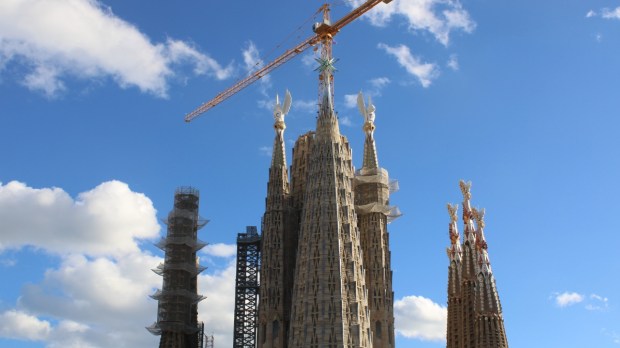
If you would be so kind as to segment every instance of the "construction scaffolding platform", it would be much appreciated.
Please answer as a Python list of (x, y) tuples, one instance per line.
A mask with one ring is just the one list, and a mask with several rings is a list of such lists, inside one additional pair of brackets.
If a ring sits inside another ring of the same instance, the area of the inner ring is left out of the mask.
[(258, 306), (259, 284), (260, 258), (260, 250), (261, 238), (257, 231), (257, 226), (247, 226), (246, 233), (239, 233), (237, 239), (237, 257), (234, 322), (233, 348), (248, 348), (256, 346), (256, 341), (258, 321)]

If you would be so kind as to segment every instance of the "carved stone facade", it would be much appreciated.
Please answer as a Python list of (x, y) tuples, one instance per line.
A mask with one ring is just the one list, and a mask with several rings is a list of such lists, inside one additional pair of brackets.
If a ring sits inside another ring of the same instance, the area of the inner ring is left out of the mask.
[(471, 184), (461, 181), (460, 185), (464, 196), (463, 205), (464, 239), (462, 245), (456, 223), (456, 206), (448, 206), (451, 217), (449, 228), (451, 244), (447, 251), (450, 260), (448, 286), (448, 309), (447, 348), (508, 348), (501, 306), (487, 250), (487, 245), (484, 235), (484, 210), (478, 210), (471, 208), (470, 203), (471, 196), (470, 189)]
[[(276, 136), (267, 192), (266, 209), (263, 219), (263, 236), (259, 314), (258, 347), (264, 348), (271, 347), (394, 347), (394, 326), (392, 280), (387, 222), (394, 210), (388, 206), (390, 183), (385, 170), (378, 167), (374, 140), (371, 133), (367, 134), (364, 165), (358, 172), (354, 172), (351, 149), (345, 136), (340, 135), (337, 117), (334, 112), (330, 93), (325, 93), (319, 109), (316, 131), (301, 135), (295, 144), (289, 185), (283, 137), (284, 122), (276, 120)], [(367, 156), (373, 156), (373, 160), (367, 161)]]

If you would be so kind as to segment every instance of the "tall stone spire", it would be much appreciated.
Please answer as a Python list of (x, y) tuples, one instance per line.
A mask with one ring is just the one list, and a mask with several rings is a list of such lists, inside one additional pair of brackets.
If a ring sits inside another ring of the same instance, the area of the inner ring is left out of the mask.
[(448, 255), (450, 259), (448, 289), (448, 321), (447, 348), (508, 348), (499, 298), (487, 250), (487, 245), (484, 234), (484, 209), (479, 210), (471, 207), (470, 182), (460, 181), (460, 187), (463, 194), (463, 218), (465, 235), (461, 249), (458, 245), (459, 237), (456, 228), (456, 207), (448, 205), (451, 217), (450, 230), (451, 246), (448, 250)]
[(477, 239), (478, 269), (479, 267), (476, 302), (476, 318), (475, 325), (476, 347), (485, 348), (507, 348), (508, 346), (505, 331), (501, 306), (494, 276), (491, 267), (487, 249), (487, 244), (484, 235), (484, 230), (485, 224), (484, 219), (485, 209), (479, 210), (474, 209), (473, 212), (477, 225)]
[[(308, 156), (305, 195), (301, 219), (295, 278), (289, 347), (372, 347), (372, 339), (369, 326), (367, 294), (360, 242), (360, 236), (355, 215), (352, 188), (353, 171), (350, 148), (347, 139), (338, 135), (337, 124), (330, 105), (324, 103), (319, 111), (316, 136), (312, 142)], [(330, 101), (328, 94), (324, 100)]]
[[(289, 347), (293, 348), (318, 347), (350, 347), (369, 348), (373, 346), (368, 313), (368, 304), (360, 238), (353, 199), (352, 181), (354, 176), (350, 146), (346, 138), (340, 135), (337, 118), (333, 109), (333, 59), (331, 55), (331, 34), (322, 35), (319, 84), (319, 109), (316, 132), (308, 150), (304, 200), (300, 220), (300, 230), (296, 265)], [(330, 25), (329, 14), (326, 9), (322, 23), (315, 25), (315, 32), (320, 33)]]
[(447, 323), (447, 347), (461, 347), (460, 344), (462, 341), (462, 316), (461, 279), (462, 254), (461, 243), (457, 225), (457, 215), (458, 205), (454, 205), (448, 204), (447, 207), (450, 215), (449, 234), (451, 244), (447, 250), (447, 254), (450, 261), (448, 272), (448, 305), (449, 309)]
[(474, 330), (475, 312), (474, 308), (477, 273), (477, 261), (475, 245), (475, 230), (472, 217), (473, 217), (470, 203), (471, 195), (470, 190), (471, 186), (471, 182), (465, 182), (461, 180), (459, 183), (463, 196), (463, 212), (464, 234), (462, 268), (461, 274), (462, 304), (462, 326), (463, 348), (475, 348), (475, 339)]
[(289, 198), (289, 185), (283, 133), (285, 129), (284, 117), (289, 111), (291, 104), (291, 94), (287, 91), (282, 105), (277, 95), (274, 110), (274, 125), (275, 135), (272, 160), (269, 172), (269, 179), (267, 187), (266, 209), (263, 219), (262, 265), (260, 275), (260, 289), (258, 347), (286, 347), (287, 337), (287, 330), (290, 320), (290, 310), (289, 310), (294, 268), (287, 266), (294, 265), (297, 236), (288, 226), (292, 219)]
[(355, 205), (361, 237), (362, 252), (364, 256), (364, 264), (366, 268), (366, 284), (368, 288), (371, 331), (373, 335), (373, 348), (389, 348), (394, 347), (394, 324), (391, 255), (389, 247), (389, 234), (387, 228), (387, 224), (396, 214), (397, 209), (389, 206), (389, 195), (397, 185), (394, 180), (391, 186), (387, 170), (379, 167), (373, 134), (375, 129), (375, 109), (370, 100), (367, 108), (364, 102), (361, 91), (358, 96), (358, 108), (365, 120), (363, 128), (365, 133), (364, 154), (362, 168), (356, 172), (354, 181), (355, 197)]

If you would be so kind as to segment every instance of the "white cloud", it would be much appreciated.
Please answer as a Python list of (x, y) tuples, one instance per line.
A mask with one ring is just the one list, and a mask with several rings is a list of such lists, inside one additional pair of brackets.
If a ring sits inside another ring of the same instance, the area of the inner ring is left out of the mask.
[[(459, 30), (469, 33), (475, 29), (476, 25), (467, 12), (458, 0), (395, 0), (388, 4), (381, 3), (364, 16), (370, 20), (371, 24), (378, 26), (385, 26), (391, 21), (393, 17), (403, 17), (407, 20), (410, 30), (415, 32), (424, 31), (431, 33), (438, 41), (444, 45), (449, 45), (450, 35), (453, 31)], [(364, 0), (356, 0), (351, 2), (351, 6), (356, 7), (362, 4)]]
[(563, 292), (565, 293), (557, 294), (555, 296), (555, 300), (556, 304), (560, 307), (565, 307), (573, 305), (581, 302), (584, 300), (584, 296), (581, 294), (574, 292)]
[(315, 53), (311, 52), (308, 52), (302, 56), (301, 61), (304, 66), (314, 68), (317, 66), (316, 57)]
[[(250, 40), (242, 51), (242, 54), (244, 62), (244, 67), (246, 71), (249, 75), (259, 70), (264, 66), (264, 61), (260, 58), (260, 54), (255, 44)], [(267, 91), (271, 86), (270, 75), (266, 75), (259, 79), (260, 85), (260, 91), (263, 95), (267, 96)]]
[(236, 256), (236, 245), (234, 244), (214, 243), (216, 244), (210, 244), (205, 247), (202, 252), (210, 256), (226, 258)]
[(268, 146), (261, 146), (259, 149), (260, 154), (264, 156), (271, 157), (272, 155), (272, 147)]
[(589, 303), (585, 305), (585, 309), (592, 311), (598, 311), (607, 309), (609, 306), (609, 299), (606, 297), (601, 296), (597, 294), (591, 294), (589, 297)]
[(127, 184), (117, 181), (106, 182), (89, 191), (81, 193), (74, 201), (64, 190), (57, 188), (34, 189), (20, 182), (12, 181), (5, 185), (0, 184), (0, 251), (9, 248), (18, 248), (28, 245), (54, 253), (64, 254), (71, 253), (81, 253), (89, 255), (119, 255), (138, 251), (138, 239), (151, 239), (157, 236), (160, 228), (156, 218), (156, 212), (150, 200), (145, 195), (131, 191)]
[(82, 255), (73, 255), (65, 257), (57, 268), (47, 270), (42, 282), (24, 286), (17, 306), (39, 316), (50, 317), (58, 320), (59, 324), (55, 325), (46, 341), (49, 347), (146, 347), (157, 343), (157, 338), (150, 335), (144, 328), (156, 318), (157, 302), (148, 297), (157, 287), (161, 287), (162, 279), (149, 270), (164, 260), (144, 252), (137, 252), (117, 258), (101, 257), (90, 259)]
[(59, 80), (59, 73), (55, 67), (41, 65), (36, 67), (33, 71), (25, 76), (22, 84), (32, 91), (39, 91), (49, 98), (52, 98), (56, 96), (58, 92), (64, 91), (66, 88), (63, 82)]
[(308, 113), (311, 112), (317, 112), (318, 110), (318, 104), (316, 100), (293, 100), (292, 105), (292, 110)]
[(453, 70), (456, 71), (460, 70), (459, 69), (459, 64), (458, 60), (457, 55), (453, 54), (454, 55), (451, 55), (447, 63), (447, 66)]
[(421, 339), (426, 340), (445, 340), (446, 329), (447, 325), (447, 308), (438, 304), (427, 298), (420, 296), (406, 296), (394, 302), (395, 328), (398, 333), (404, 337)]
[(357, 100), (358, 94), (346, 94), (345, 96), (344, 94), (344, 99), (345, 107), (349, 108), (353, 108), (357, 107)]
[(96, 0), (15, 0), (0, 2), (0, 56), (4, 57), (5, 63), (12, 61), (35, 69), (24, 77), (22, 83), (32, 90), (38, 90), (51, 97), (66, 88), (61, 78), (70, 77), (84, 79), (111, 78), (123, 88), (136, 87), (143, 91), (162, 97), (167, 96), (168, 80), (175, 76), (172, 66), (187, 62), (194, 67), (194, 73), (209, 75), (222, 80), (232, 75), (232, 66), (223, 67), (213, 59), (184, 42), (170, 39), (163, 43), (152, 43), (149, 38), (133, 25), (114, 15), (111, 10)]
[(339, 118), (339, 120), (340, 124), (341, 124), (348, 127), (352, 127), (353, 125), (353, 123), (350, 117), (346, 116)]
[(204, 322), (205, 326), (205, 334), (213, 334), (216, 343), (218, 347), (228, 347), (232, 346), (233, 340), (234, 309), (236, 260), (232, 259), (225, 269), (217, 271), (212, 274), (207, 274), (199, 276), (198, 283), (200, 293), (208, 297), (199, 304), (199, 320)]
[(603, 8), (599, 11), (589, 10), (586, 15), (586, 18), (590, 18), (599, 16), (605, 19), (620, 19), (620, 6), (619, 6), (614, 9), (604, 8)]
[[(52, 266), (40, 276), (41, 282), (23, 285), (15, 310), (9, 309), (0, 314), (0, 338), (43, 341), (46, 347), (114, 347), (141, 348), (156, 346), (159, 338), (148, 333), (144, 328), (157, 319), (157, 301), (147, 297), (162, 285), (162, 278), (150, 270), (164, 260), (134, 246), (127, 248), (138, 238), (151, 235), (153, 228), (156, 213), (147, 197), (130, 191), (124, 183), (112, 181), (79, 195), (77, 200), (72, 199), (60, 188), (33, 189), (15, 181), (0, 187), (0, 226), (3, 247), (18, 248), (25, 245), (31, 245), (58, 255), (61, 263)], [(224, 268), (216, 266), (198, 277), (199, 293), (208, 296), (199, 306), (199, 319), (205, 322), (206, 333), (214, 335), (221, 346), (232, 345), (235, 265), (232, 245), (213, 244), (206, 255), (229, 258)], [(28, 235), (21, 240), (15, 240), (14, 225), (24, 224)], [(100, 234), (118, 233), (119, 223), (131, 227), (120, 232), (130, 237), (115, 235), (103, 239)], [(25, 221), (25, 211), (29, 217), (44, 216), (35, 222)], [(68, 245), (61, 247), (53, 243), (52, 238)], [(110, 252), (118, 247), (124, 252)], [(101, 244), (97, 249), (92, 244)]]
[(383, 88), (388, 85), (391, 81), (389, 78), (385, 77), (380, 77), (372, 79), (369, 81), (372, 87), (378, 90), (382, 89)]
[(620, 6), (613, 9), (611, 9), (605, 8), (601, 10), (601, 17), (608, 19), (620, 19)]
[(4, 259), (0, 259), (0, 265), (2, 265), (4, 267), (12, 267), (16, 265), (17, 264), (17, 260), (12, 258), (2, 258)]
[(24, 340), (37, 341), (45, 340), (49, 335), (51, 331), (51, 326), (49, 322), (44, 320), (40, 320), (34, 316), (14, 310), (10, 310), (0, 314), (0, 337)]
[(404, 45), (394, 46), (394, 47), (381, 43), (377, 46), (387, 52), (387, 53), (396, 57), (398, 63), (405, 68), (408, 73), (416, 77), (423, 87), (428, 87), (439, 74), (437, 66), (432, 63), (422, 63), (419, 57), (413, 55), (408, 47)]

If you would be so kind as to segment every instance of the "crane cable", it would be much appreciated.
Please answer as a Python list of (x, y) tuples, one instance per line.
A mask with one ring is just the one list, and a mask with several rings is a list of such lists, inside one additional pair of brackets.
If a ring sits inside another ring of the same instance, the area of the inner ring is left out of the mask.
[(295, 29), (290, 32), (281, 42), (276, 45), (271, 49), (270, 49), (268, 53), (264, 55), (259, 55), (259, 59), (248, 73), (249, 75), (254, 71), (258, 70), (264, 63), (266, 61), (273, 55), (275, 51), (283, 46), (287, 42), (296, 34), (297, 34), (296, 38), (301, 38), (300, 32), (302, 28), (307, 27), (308, 23), (316, 19), (321, 11), (320, 7), (315, 13), (310, 16), (302, 23)]

